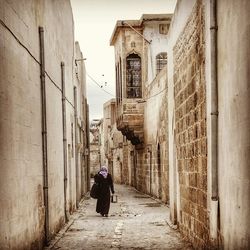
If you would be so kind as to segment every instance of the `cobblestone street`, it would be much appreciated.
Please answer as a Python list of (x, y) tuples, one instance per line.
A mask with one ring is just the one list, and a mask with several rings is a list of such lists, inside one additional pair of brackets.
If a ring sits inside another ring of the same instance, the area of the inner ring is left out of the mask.
[(121, 249), (193, 249), (181, 237), (179, 233), (168, 225), (169, 210), (168, 207), (162, 204), (146, 195), (140, 193), (130, 187), (119, 185), (115, 185), (116, 194), (118, 195), (118, 203), (111, 203), (109, 217), (102, 217), (95, 212), (96, 200), (88, 198), (81, 202), (79, 209), (72, 217), (71, 221), (59, 233), (49, 247), (45, 249)]

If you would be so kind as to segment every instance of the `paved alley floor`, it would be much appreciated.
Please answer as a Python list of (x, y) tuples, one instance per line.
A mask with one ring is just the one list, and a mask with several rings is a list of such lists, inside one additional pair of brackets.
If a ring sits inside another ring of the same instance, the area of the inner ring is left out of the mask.
[(95, 212), (96, 199), (88, 198), (81, 202), (78, 210), (73, 216), (72, 220), (59, 233), (51, 244), (47, 249), (75, 249), (79, 250), (102, 249), (184, 249), (192, 249), (188, 243), (183, 240), (178, 232), (170, 227), (166, 221), (169, 216), (169, 211), (168, 207), (162, 204), (146, 195), (140, 193), (131, 187), (115, 184), (115, 190), (118, 197), (118, 203), (111, 203), (109, 217), (103, 217)]

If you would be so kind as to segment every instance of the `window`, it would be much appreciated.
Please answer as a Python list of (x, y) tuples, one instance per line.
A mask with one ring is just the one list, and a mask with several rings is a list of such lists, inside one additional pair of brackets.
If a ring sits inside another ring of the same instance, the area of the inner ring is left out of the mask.
[(156, 73), (158, 74), (167, 63), (167, 53), (165, 52), (163, 52), (159, 54), (156, 56)]
[(116, 71), (116, 100), (118, 104), (119, 102), (119, 90), (118, 75), (118, 67), (117, 65), (115, 69)]
[(123, 95), (122, 88), (122, 72), (121, 57), (118, 63), (117, 62), (116, 71), (116, 92), (117, 104), (119, 104), (122, 100), (122, 93)]
[(169, 24), (159, 24), (159, 33), (162, 34), (166, 35), (169, 29)]
[(141, 98), (142, 94), (141, 93), (141, 58), (136, 54), (132, 54), (128, 56), (126, 60), (127, 78), (127, 98)]
[(122, 65), (121, 58), (120, 58), (119, 62), (119, 66), (118, 73), (119, 79), (120, 93), (119, 91), (120, 95), (120, 101), (122, 101), (123, 97), (123, 90), (122, 75)]

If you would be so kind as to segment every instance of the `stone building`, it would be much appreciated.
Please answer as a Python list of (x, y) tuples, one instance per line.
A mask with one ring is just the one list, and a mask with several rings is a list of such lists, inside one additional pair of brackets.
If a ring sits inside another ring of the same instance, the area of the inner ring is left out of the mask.
[(0, 212), (0, 249), (42, 249), (44, 242), (48, 242), (67, 220), (69, 216), (76, 208), (82, 196), (89, 189), (88, 149), (89, 145), (88, 132), (88, 109), (86, 95), (85, 70), (82, 54), (78, 44), (74, 40), (74, 26), (70, 0), (54, 1), (13, 1), (1, 0), (0, 7), (0, 115)]
[(74, 112), (75, 126), (74, 124), (75, 154), (76, 168), (78, 172), (76, 174), (76, 178), (79, 178), (76, 181), (76, 187), (78, 187), (77, 194), (77, 202), (78, 204), (82, 197), (89, 190), (90, 184), (89, 179), (90, 173), (89, 166), (90, 162), (89, 155), (89, 115), (87, 99), (86, 86), (86, 72), (85, 68), (84, 59), (78, 42), (75, 42), (75, 63), (74, 67), (75, 71), (74, 76)]
[(248, 71), (250, 30), (247, 16), (250, 10), (250, 1), (207, 1), (178, 1), (169, 31), (168, 58), (168, 106), (169, 128), (170, 203), (172, 220), (178, 223), (183, 234), (191, 240), (196, 248), (213, 245), (226, 249), (246, 249), (250, 247), (249, 221), (250, 215), (248, 207), (250, 203), (250, 182), (249, 159), (249, 125), (250, 121), (249, 110), (249, 80), (250, 76)]
[(102, 133), (103, 120), (101, 119), (95, 119), (91, 121), (90, 126), (90, 174), (92, 178), (100, 169), (102, 162), (101, 158), (103, 154), (103, 152), (102, 154), (103, 149), (101, 141), (102, 142), (103, 131)]
[(129, 184), (146, 193), (156, 196), (170, 205), (170, 216), (173, 223), (177, 224), (182, 234), (191, 241), (195, 249), (250, 249), (250, 227), (250, 186), (249, 149), (250, 141), (249, 130), (250, 124), (249, 51), (249, 43), (250, 35), (248, 14), (250, 10), (250, 1), (216, 0), (193, 0), (189, 1), (179, 0), (173, 15), (143, 15), (140, 20), (128, 20), (118, 21), (111, 38), (111, 44), (115, 48), (117, 127), (127, 139), (123, 144), (123, 165), (129, 166), (125, 174)]
[(168, 202), (169, 198), (168, 191), (168, 157), (167, 150), (168, 146), (167, 137), (167, 104), (166, 100), (167, 92), (167, 45), (168, 31), (171, 20), (171, 14), (161, 14), (155, 15), (143, 14), (140, 20), (128, 20), (118, 21), (111, 38), (111, 43), (115, 48), (116, 73), (117, 115), (117, 129), (120, 130), (125, 137), (123, 147), (123, 183), (131, 184), (140, 190), (162, 199), (163, 201)]
[(103, 132), (104, 142), (103, 140), (104, 149), (103, 153), (104, 163), (109, 169), (109, 171), (113, 177), (114, 181), (117, 183), (126, 183), (123, 178), (125, 170), (127, 169), (123, 169), (123, 148), (125, 147), (125, 143), (123, 143), (123, 135), (117, 130), (116, 123), (116, 99), (112, 99), (108, 101), (103, 105)]

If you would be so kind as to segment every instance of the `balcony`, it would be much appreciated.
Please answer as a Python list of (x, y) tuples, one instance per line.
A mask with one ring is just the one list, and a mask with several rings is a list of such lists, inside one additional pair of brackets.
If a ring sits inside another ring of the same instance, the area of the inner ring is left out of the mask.
[(144, 112), (144, 103), (138, 103), (136, 100), (138, 99), (125, 99), (118, 105), (117, 110), (117, 128), (130, 142), (134, 145), (142, 144), (143, 142), (143, 134)]

